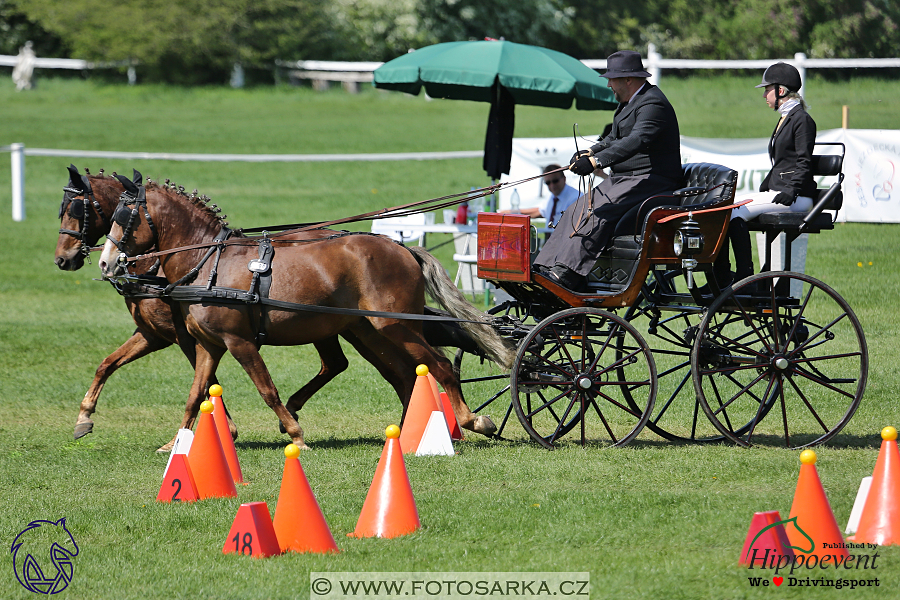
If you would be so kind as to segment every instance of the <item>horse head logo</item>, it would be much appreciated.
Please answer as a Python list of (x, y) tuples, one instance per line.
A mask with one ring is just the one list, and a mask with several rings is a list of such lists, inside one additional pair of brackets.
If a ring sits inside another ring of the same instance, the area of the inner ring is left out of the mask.
[(15, 574), (21, 585), (32, 592), (44, 594), (56, 594), (65, 589), (71, 581), (73, 573), (73, 560), (79, 551), (77, 544), (66, 526), (65, 517), (55, 522), (43, 520), (33, 521), (17, 535), (11, 547)]
[(786, 546), (789, 548), (808, 554), (813, 552), (815, 548), (815, 544), (813, 540), (797, 523), (797, 515), (788, 519), (778, 521), (770, 524), (759, 531), (753, 539), (748, 549), (745, 559), (749, 556), (752, 549), (757, 539), (768, 530), (772, 528), (780, 525), (787, 528), (788, 524), (792, 524), (797, 530), (809, 543), (808, 549), (800, 546)]

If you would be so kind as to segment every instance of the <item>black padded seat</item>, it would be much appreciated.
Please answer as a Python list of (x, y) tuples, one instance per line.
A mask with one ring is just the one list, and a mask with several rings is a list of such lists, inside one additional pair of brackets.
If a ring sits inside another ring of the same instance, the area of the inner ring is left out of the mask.
[[(683, 165), (684, 185), (680, 190), (652, 197), (630, 209), (620, 220), (615, 229), (611, 248), (599, 257), (588, 278), (588, 287), (593, 291), (616, 291), (626, 288), (637, 267), (641, 253), (643, 225), (647, 216), (653, 209), (664, 206), (701, 208), (719, 203), (725, 198), (733, 197), (738, 173), (732, 169), (713, 163), (690, 163)], [(690, 187), (699, 193), (691, 195), (677, 195)]]

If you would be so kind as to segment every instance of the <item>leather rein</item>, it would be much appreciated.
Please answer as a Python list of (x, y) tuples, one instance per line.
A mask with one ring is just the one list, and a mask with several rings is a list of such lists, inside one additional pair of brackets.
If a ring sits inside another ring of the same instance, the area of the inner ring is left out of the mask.
[[(311, 230), (349, 223), (394, 217), (407, 216), (454, 206), (461, 202), (488, 196), (505, 187), (512, 187), (558, 172), (565, 171), (568, 167), (561, 167), (560, 169), (512, 182), (499, 183), (469, 191), (424, 200), (334, 220), (311, 223), (302, 223), (234, 230), (238, 234), (262, 232), (267, 233), (271, 239)], [(130, 257), (122, 261), (129, 263), (144, 259), (154, 258), (180, 252), (223, 245), (248, 245), (248, 238), (253, 244), (257, 238), (240, 237), (221, 241), (206, 242)], [(149, 215), (146, 211), (146, 197), (142, 205), (149, 222)], [(123, 241), (112, 241), (117, 245)], [(280, 233), (271, 234), (272, 230)], [(136, 209), (132, 212), (136, 215)]]

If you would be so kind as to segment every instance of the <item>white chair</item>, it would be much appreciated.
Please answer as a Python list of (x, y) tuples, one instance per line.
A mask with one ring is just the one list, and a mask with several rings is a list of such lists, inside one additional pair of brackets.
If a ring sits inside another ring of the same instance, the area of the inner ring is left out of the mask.
[[(471, 293), (474, 300), (476, 294), (485, 292), (485, 282), (477, 277), (477, 234), (468, 234), (459, 236), (454, 239), (455, 251), (452, 259), (459, 264), (454, 283), (465, 293)], [(462, 286), (459, 285), (462, 279)]]
[(372, 221), (372, 233), (382, 234), (395, 240), (405, 244), (415, 240), (418, 245), (424, 246), (425, 233), (414, 228), (406, 228), (403, 226), (417, 226), (434, 224), (434, 213), (419, 213), (411, 215), (378, 219)]

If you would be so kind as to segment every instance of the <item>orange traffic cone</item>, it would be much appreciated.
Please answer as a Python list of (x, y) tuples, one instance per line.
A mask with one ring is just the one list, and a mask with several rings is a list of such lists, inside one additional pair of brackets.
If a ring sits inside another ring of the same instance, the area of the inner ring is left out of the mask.
[(769, 560), (777, 560), (776, 555), (785, 555), (793, 557), (793, 553), (782, 520), (778, 511), (767, 511), (754, 513), (740, 557), (739, 563), (751, 567), (758, 566), (763, 569)]
[(210, 400), (214, 406), (213, 415), (217, 431), (233, 481), (237, 484), (245, 484), (232, 437), (228, 426), (227, 417), (224, 404), (222, 397), (223, 390), (220, 385), (215, 384), (209, 387)]
[(309, 484), (298, 458), (300, 451), (298, 447), (292, 443), (285, 447), (284, 453), (286, 457), (280, 491), (274, 517), (274, 527), (280, 548), (282, 552), (291, 551), (302, 553), (309, 552), (316, 553), (339, 552), (337, 546)]
[(881, 545), (900, 545), (900, 454), (897, 443), (897, 430), (893, 427), (885, 427), (881, 433), (883, 440), (873, 473), (871, 486), (863, 509), (856, 535), (847, 539), (859, 543), (871, 543)]
[(223, 554), (236, 553), (248, 555), (255, 557), (266, 557), (281, 554), (281, 550), (277, 539), (266, 502), (243, 503), (239, 508), (222, 550)]
[(347, 536), (359, 538), (370, 537), (393, 538), (412, 533), (420, 527), (419, 517), (406, 470), (399, 442), (400, 430), (396, 425), (390, 425), (385, 432), (387, 439), (371, 485), (365, 500), (354, 532)]
[(812, 450), (805, 450), (800, 454), (801, 468), (789, 519), (797, 516), (796, 527), (788, 528), (787, 534), (791, 545), (804, 554), (817, 556), (832, 555), (847, 556), (848, 552), (844, 547), (844, 541), (815, 467), (816, 455)]
[(405, 415), (399, 441), (403, 453), (415, 453), (418, 447), (432, 412), (441, 409), (428, 377), (428, 367), (420, 364), (416, 369), (417, 378), (414, 387)]
[(188, 462), (201, 500), (212, 497), (236, 497), (237, 493), (215, 425), (212, 413), (214, 408), (212, 402), (207, 400), (202, 403), (200, 408), (201, 414), (188, 457)]
[(450, 433), (451, 439), (454, 441), (462, 440), (463, 436), (458, 422), (456, 418), (447, 393), (445, 392), (440, 392), (439, 394), (441, 407), (445, 416)]
[(158, 502), (192, 502), (200, 499), (187, 459), (185, 454), (173, 454), (170, 463), (164, 475), (164, 479), (157, 497)]

